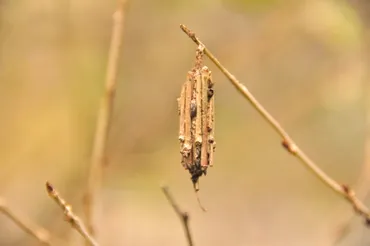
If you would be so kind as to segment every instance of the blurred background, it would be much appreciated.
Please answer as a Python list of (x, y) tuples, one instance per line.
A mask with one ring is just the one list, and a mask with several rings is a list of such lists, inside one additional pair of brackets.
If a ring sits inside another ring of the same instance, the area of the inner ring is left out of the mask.
[[(153, 246), (158, 245), (187, 245), (180, 222), (158, 187), (165, 182), (182, 208), (190, 213), (194, 241), (197, 246), (278, 245), (368, 245), (370, 241), (369, 230), (353, 212), (350, 205), (324, 185), (303, 166), (281, 148), (280, 139), (270, 127), (238, 93), (212, 63), (205, 61), (212, 71), (216, 87), (216, 142), (215, 164), (200, 181), (200, 197), (209, 211), (204, 214), (198, 207), (189, 175), (180, 164), (177, 105), (176, 101), (188, 70), (193, 66), (196, 46), (178, 27), (182, 23), (191, 28), (228, 69), (239, 79), (282, 124), (301, 148), (326, 172), (341, 183), (354, 185), (370, 171), (366, 171), (366, 146), (367, 116), (370, 122), (369, 46), (370, 6), (368, 1), (318, 0), (223, 0), (155, 1), (129, 0), (126, 16), (117, 91), (108, 146), (108, 165), (105, 170), (98, 219), (98, 234), (101, 245)], [(82, 198), (86, 184), (99, 103), (103, 90), (112, 25), (112, 14), (116, 8), (116, 1), (88, 0), (22, 1), (0, 0), (0, 194), (16, 212), (45, 227), (56, 237), (65, 241), (64, 245), (82, 245), (82, 239), (63, 219), (62, 212), (46, 194), (44, 184), (49, 179), (71, 204), (77, 214), (83, 215)], [(0, 215), (0, 245), (40, 245), (37, 241), (14, 225), (7, 217)], [(343, 223), (350, 218), (350, 226), (343, 230)], [(366, 184), (362, 189), (363, 199), (368, 189)], [(370, 206), (370, 199), (364, 202)]]

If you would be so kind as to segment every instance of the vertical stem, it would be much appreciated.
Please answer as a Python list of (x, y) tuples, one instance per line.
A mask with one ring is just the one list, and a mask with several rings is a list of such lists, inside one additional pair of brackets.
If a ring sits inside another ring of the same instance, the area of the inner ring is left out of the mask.
[(101, 101), (99, 111), (93, 147), (91, 159), (91, 164), (88, 179), (87, 188), (84, 199), (84, 208), (88, 230), (91, 235), (96, 235), (96, 223), (94, 220), (94, 211), (97, 199), (96, 198), (101, 186), (102, 172), (106, 158), (106, 151), (107, 141), (111, 120), (111, 116), (113, 109), (114, 94), (115, 94), (118, 70), (119, 60), (121, 50), (123, 29), (124, 25), (124, 12), (125, 0), (120, 1), (117, 9), (113, 16), (113, 27), (110, 47), (108, 60), (107, 71), (105, 82), (105, 91)]
[(209, 156), (209, 166), (213, 167), (214, 159), (215, 142), (214, 131), (215, 126), (214, 119), (214, 113), (215, 115), (214, 106), (214, 92), (213, 88), (214, 84), (212, 80), (212, 76), (210, 71), (209, 70), (208, 85), (208, 97), (209, 99), (207, 113), (207, 130), (209, 133), (208, 137), (209, 149), (208, 148)]
[(185, 83), (182, 87), (180, 96), (178, 99), (178, 106), (180, 119), (179, 122), (179, 141), (181, 142), (182, 146), (185, 140), (185, 117), (185, 100), (186, 100), (185, 96), (186, 86), (186, 81)]
[(189, 161), (189, 156), (192, 148), (191, 123), (192, 125), (191, 114), (191, 106), (193, 90), (191, 75), (189, 74), (188, 73), (187, 78), (187, 79), (185, 83), (185, 101), (184, 124), (185, 130), (184, 128), (185, 137), (184, 139), (185, 141), (181, 151), (183, 157), (186, 157), (186, 164), (188, 167)]
[(201, 161), (200, 163), (202, 168), (207, 168), (208, 166), (208, 140), (207, 119), (208, 113), (207, 115), (208, 107), (208, 68), (204, 67), (200, 70), (201, 76), (201, 82), (202, 86), (201, 93), (201, 108), (202, 108), (201, 112), (202, 124), (201, 123), (202, 131), (202, 142), (201, 157)]
[(195, 138), (195, 146), (198, 150), (202, 144), (202, 128), (201, 130), (202, 124), (202, 80), (201, 75), (199, 70), (196, 70), (194, 73), (195, 87), (196, 95), (195, 95), (197, 111), (196, 109), (196, 119)]

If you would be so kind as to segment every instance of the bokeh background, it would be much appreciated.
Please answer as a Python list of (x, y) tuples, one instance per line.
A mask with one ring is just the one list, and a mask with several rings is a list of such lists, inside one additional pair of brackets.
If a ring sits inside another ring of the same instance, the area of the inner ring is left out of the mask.
[[(179, 29), (180, 22), (193, 29), (225, 66), (249, 88), (260, 101), (281, 123), (296, 141), (319, 166), (339, 182), (354, 185), (367, 174), (365, 145), (367, 136), (366, 117), (370, 114), (369, 93), (369, 25), (370, 7), (368, 1), (320, 0), (253, 0), (214, 1), (210, 0), (168, 1), (129, 0), (126, 16), (117, 91), (108, 146), (108, 165), (104, 172), (103, 186), (97, 217), (99, 223), (98, 236), (101, 245), (153, 246), (158, 245), (187, 245), (180, 222), (158, 187), (163, 183), (168, 184), (177, 201), (191, 215), (191, 229), (197, 246), (277, 245), (366, 245), (370, 243), (369, 229), (364, 227), (361, 219), (355, 217), (349, 204), (335, 194), (281, 148), (279, 137), (208, 60), (216, 85), (216, 142), (215, 166), (200, 181), (200, 197), (209, 211), (205, 214), (198, 208), (189, 175), (180, 164), (176, 99), (187, 72), (193, 65), (196, 45)], [(45, 227), (66, 245), (82, 245), (82, 238), (63, 221), (62, 212), (46, 194), (44, 184), (49, 179), (73, 206), (76, 213), (83, 215), (82, 198), (86, 184), (99, 102), (103, 90), (112, 25), (112, 14), (116, 7), (116, 1), (88, 0), (48, 0), (26, 1), (0, 0), (0, 194), (17, 213)], [(36, 240), (23, 232), (4, 216), (0, 215), (0, 245), (40, 245)], [(343, 231), (343, 222), (350, 218), (350, 226)], [(362, 189), (362, 195), (369, 188), (366, 184)]]

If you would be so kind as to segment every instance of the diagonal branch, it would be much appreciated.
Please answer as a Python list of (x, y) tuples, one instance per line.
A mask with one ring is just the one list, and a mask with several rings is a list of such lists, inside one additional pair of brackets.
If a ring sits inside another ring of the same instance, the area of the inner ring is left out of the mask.
[(6, 216), (11, 220), (20, 228), (25, 232), (37, 239), (42, 245), (53, 245), (50, 241), (50, 234), (47, 230), (32, 223), (22, 218), (18, 215), (7, 205), (5, 200), (2, 198), (0, 198), (0, 213), (4, 214)]
[[(356, 190), (357, 196), (358, 198), (363, 200), (366, 199), (370, 191), (370, 95), (369, 93), (370, 87), (368, 83), (363, 83), (363, 90), (364, 94), (363, 95), (365, 103), (365, 132), (364, 147), (363, 162), (362, 167), (360, 171), (360, 175), (354, 186), (354, 190)], [(342, 240), (346, 237), (351, 230), (351, 221), (353, 216), (352, 214), (343, 219), (336, 228), (336, 232), (331, 242), (332, 245), (337, 245)]]
[(189, 246), (194, 246), (193, 241), (189, 226), (189, 215), (187, 212), (183, 212), (179, 207), (177, 204), (169, 191), (169, 188), (166, 186), (162, 186), (161, 188), (168, 201), (174, 210), (177, 215), (180, 219), (186, 236), (187, 240)]
[(245, 99), (247, 99), (250, 103), (275, 131), (282, 139), (282, 146), (291, 154), (301, 161), (301, 163), (326, 185), (349, 202), (354, 208), (355, 212), (364, 218), (367, 224), (370, 224), (370, 219), (369, 210), (358, 198), (350, 187), (339, 183), (333, 179), (317, 166), (296, 144), (275, 118), (263, 107), (247, 88), (232, 75), (196, 36), (195, 33), (190, 30), (184, 25), (180, 25), (180, 27), (196, 44), (204, 46), (204, 52), (209, 58), (221, 71)]
[[(370, 113), (370, 109), (367, 109), (366, 116), (366, 132), (364, 147), (364, 159), (362, 167), (360, 173), (360, 175), (353, 189), (356, 190), (357, 196), (360, 199), (366, 199), (369, 193), (370, 189)], [(352, 214), (347, 216), (337, 225), (335, 230), (336, 232), (328, 245), (336, 245), (340, 242), (347, 236), (351, 229), (351, 221), (354, 216)]]
[(46, 181), (46, 189), (48, 194), (57, 204), (63, 211), (65, 216), (65, 220), (77, 231), (79, 232), (81, 236), (85, 239), (87, 243), (92, 246), (99, 246), (99, 245), (94, 238), (90, 235), (82, 221), (72, 210), (72, 207), (61, 197), (57, 191), (50, 182)]
[(99, 190), (101, 186), (102, 172), (106, 159), (106, 150), (108, 135), (111, 123), (111, 116), (113, 109), (113, 105), (116, 88), (118, 69), (120, 55), (122, 43), (122, 38), (124, 23), (124, 12), (126, 0), (119, 0), (118, 8), (117, 9), (113, 16), (113, 27), (109, 53), (106, 77), (105, 82), (105, 91), (100, 105), (92, 153), (91, 162), (86, 192), (84, 198), (84, 209), (88, 231), (94, 236), (96, 232), (96, 228), (94, 228), (94, 209), (96, 201), (96, 194)]

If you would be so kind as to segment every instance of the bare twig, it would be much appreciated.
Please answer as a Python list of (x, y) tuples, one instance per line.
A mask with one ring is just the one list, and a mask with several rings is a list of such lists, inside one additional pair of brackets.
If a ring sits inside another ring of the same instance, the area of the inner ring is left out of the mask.
[[(356, 190), (357, 196), (359, 199), (364, 200), (367, 196), (369, 192), (370, 186), (370, 112), (367, 112), (366, 121), (367, 121), (366, 126), (367, 132), (365, 141), (364, 152), (364, 162), (357, 182), (354, 187), (354, 190)], [(329, 245), (336, 245), (340, 243), (348, 234), (351, 230), (351, 221), (354, 216), (352, 214), (347, 216), (336, 226), (334, 236), (328, 240), (330, 240)], [(367, 224), (369, 223), (367, 220)]]
[(180, 219), (183, 226), (183, 227), (187, 240), (189, 246), (194, 246), (192, 236), (190, 231), (189, 222), (189, 215), (187, 212), (183, 212), (179, 207), (177, 204), (169, 191), (169, 188), (166, 186), (162, 186), (161, 188), (168, 201)]
[(367, 223), (370, 223), (369, 209), (361, 202), (350, 187), (339, 183), (330, 177), (313, 162), (296, 144), (278, 122), (257, 100), (248, 89), (231, 74), (217, 59), (196, 36), (195, 33), (189, 30), (185, 25), (180, 25), (180, 27), (198, 46), (201, 45), (204, 47), (204, 52), (209, 58), (221, 71), (228, 79), (244, 98), (248, 100), (251, 104), (268, 123), (282, 139), (282, 146), (291, 154), (301, 161), (304, 165), (307, 168), (327, 186), (351, 203), (356, 213), (363, 217)]
[(47, 230), (32, 223), (23, 218), (22, 218), (18, 215), (7, 205), (5, 200), (2, 198), (0, 198), (0, 213), (4, 214), (6, 216), (11, 220), (20, 228), (25, 232), (37, 239), (41, 244), (46, 245), (53, 245), (50, 241), (50, 234)]
[[(366, 132), (364, 141), (364, 145), (363, 164), (361, 169), (360, 174), (356, 183), (354, 186), (354, 190), (356, 190), (357, 196), (359, 199), (364, 200), (368, 196), (370, 189), (370, 96), (369, 91), (370, 87), (368, 83), (364, 83), (363, 89), (364, 93), (363, 95), (365, 103), (365, 132)], [(344, 239), (348, 234), (351, 230), (351, 221), (354, 215), (349, 215), (339, 223), (336, 227), (336, 232), (331, 240), (330, 245), (336, 245)]]
[[(179, 131), (179, 141), (183, 144), (185, 140), (185, 105), (186, 99), (185, 95), (186, 89), (186, 82), (182, 87), (180, 96), (178, 99), (178, 107), (180, 119), (179, 124), (180, 122)], [(189, 113), (190, 115), (190, 112)]]
[(365, 82), (363, 90), (364, 88), (365, 108), (365, 129), (366, 133), (364, 143), (364, 157), (362, 169), (360, 173), (361, 173), (355, 186), (355, 190), (357, 191), (358, 195), (361, 199), (365, 199), (369, 193), (370, 189), (370, 96), (369, 89), (370, 91), (370, 86), (367, 82), (366, 84)]
[(113, 16), (113, 27), (110, 47), (108, 61), (106, 78), (105, 83), (105, 91), (100, 106), (96, 129), (94, 143), (92, 152), (91, 163), (86, 193), (84, 199), (84, 207), (87, 225), (89, 231), (93, 236), (96, 232), (96, 228), (94, 228), (94, 205), (96, 201), (95, 195), (101, 187), (102, 172), (106, 159), (106, 149), (108, 134), (111, 122), (111, 114), (113, 110), (113, 103), (116, 86), (119, 60), (122, 42), (122, 38), (124, 22), (124, 9), (126, 2), (125, 0), (121, 0), (116, 11)]
[(370, 189), (370, 110), (369, 108), (367, 113), (366, 120), (367, 121), (366, 126), (366, 131), (367, 131), (366, 135), (364, 151), (364, 162), (362, 168), (360, 172), (361, 174), (355, 186), (355, 190), (357, 191), (358, 195), (361, 199), (365, 199), (369, 193)]
[(46, 184), (46, 189), (48, 194), (58, 205), (63, 211), (65, 216), (65, 220), (76, 230), (80, 233), (80, 235), (90, 244), (88, 245), (97, 246), (99, 245), (94, 238), (90, 235), (82, 221), (72, 210), (72, 207), (61, 197), (57, 191), (52, 185), (51, 183), (47, 181)]

